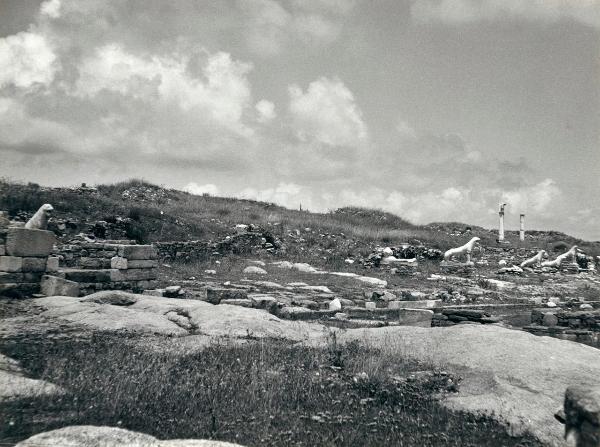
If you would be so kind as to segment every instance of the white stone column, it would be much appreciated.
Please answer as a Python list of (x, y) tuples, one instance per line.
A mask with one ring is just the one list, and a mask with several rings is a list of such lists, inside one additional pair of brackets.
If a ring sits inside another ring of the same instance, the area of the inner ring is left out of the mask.
[(520, 214), (520, 230), (519, 235), (520, 241), (524, 241), (525, 239), (525, 223), (524, 225), (525, 218), (525, 214)]
[(506, 204), (502, 204), (500, 205), (499, 218), (499, 232), (498, 241), (503, 243), (504, 239), (504, 208)]

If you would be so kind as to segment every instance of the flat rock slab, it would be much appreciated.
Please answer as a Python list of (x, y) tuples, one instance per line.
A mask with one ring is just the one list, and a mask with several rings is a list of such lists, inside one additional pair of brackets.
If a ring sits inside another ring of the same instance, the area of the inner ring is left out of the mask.
[(221, 441), (188, 439), (182, 440), (161, 440), (146, 434), (114, 427), (98, 426), (89, 426), (72, 426), (38, 434), (19, 443), (14, 447), (90, 447), (94, 446), (111, 447), (120, 447), (124, 446), (135, 447), (241, 447), (240, 445)]
[[(321, 333), (322, 325), (284, 321), (263, 310), (245, 308), (235, 305), (214, 305), (203, 301), (140, 295), (118, 291), (104, 291), (79, 298), (59, 296), (35, 299), (32, 303), (45, 309), (40, 316), (44, 318), (94, 330), (125, 331), (141, 334), (152, 334), (182, 336), (190, 335), (190, 327), (196, 328), (192, 333), (220, 337), (246, 337), (250, 334), (256, 337), (273, 337), (300, 341)], [(189, 319), (186, 324), (178, 324), (177, 320), (165, 314), (174, 312)]]
[(554, 446), (564, 446), (565, 442), (563, 438), (564, 426), (554, 418), (554, 414), (563, 404), (566, 387), (576, 385), (592, 388), (597, 385), (600, 374), (600, 354), (597, 349), (584, 345), (548, 337), (538, 337), (527, 333), (498, 326), (465, 325), (438, 328), (398, 327), (349, 330), (339, 336), (342, 341), (358, 340), (380, 348), (384, 347), (400, 357), (414, 359), (457, 370), (463, 378), (459, 393), (446, 399), (446, 403), (453, 408), (475, 412), (494, 413), (509, 421), (515, 433), (527, 429), (542, 441)]

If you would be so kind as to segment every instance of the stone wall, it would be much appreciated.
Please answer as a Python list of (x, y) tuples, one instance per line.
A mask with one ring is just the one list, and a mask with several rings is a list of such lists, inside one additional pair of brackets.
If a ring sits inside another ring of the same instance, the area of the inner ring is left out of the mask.
[(153, 244), (157, 251), (158, 259), (169, 261), (176, 260), (189, 261), (200, 260), (204, 260), (208, 258), (214, 250), (210, 246), (208, 242), (200, 241), (179, 241), (175, 242), (157, 242)]
[(575, 329), (582, 329), (596, 331), (600, 332), (600, 310), (589, 310), (573, 311), (563, 310), (553, 311), (536, 309), (532, 311), (531, 318), (532, 324), (547, 326), (557, 326)]
[(75, 238), (66, 243), (58, 247), (55, 253), (60, 259), (60, 266), (65, 267), (95, 268), (99, 269), (110, 268), (112, 257), (117, 256), (118, 245), (135, 245), (136, 241), (124, 240), (114, 240), (92, 241), (82, 238)]
[(55, 273), (58, 269), (58, 259), (50, 256), (55, 242), (54, 235), (51, 231), (27, 229), (20, 227), (8, 227), (8, 220), (0, 215), (0, 295), (15, 297), (31, 296), (33, 294), (39, 293), (42, 276), (48, 273)]
[(158, 262), (156, 249), (150, 245), (119, 244), (103, 241), (79, 244), (82, 249), (78, 253), (87, 255), (72, 259), (74, 266), (62, 269), (65, 279), (79, 284), (80, 296), (103, 290), (128, 290), (140, 292), (146, 289), (152, 289), (157, 287), (157, 270)]
[(218, 256), (228, 254), (244, 254), (253, 255), (263, 252), (268, 252), (272, 253), (281, 249), (281, 242), (269, 232), (264, 230), (257, 226), (251, 225), (240, 225), (239, 233), (224, 237), (221, 241), (214, 242), (194, 241), (156, 242), (152, 245), (157, 249), (158, 259), (168, 261), (179, 260), (188, 262), (198, 260), (205, 260), (214, 255)]
[(80, 236), (72, 239), (68, 242), (57, 247), (53, 253), (60, 259), (60, 271), (58, 275), (66, 281), (77, 283), (79, 287), (79, 295), (85, 295), (103, 290), (127, 290), (137, 292), (157, 287), (157, 275), (158, 259), (157, 250), (152, 245), (137, 245), (135, 241), (125, 240), (93, 240), (87, 237)]

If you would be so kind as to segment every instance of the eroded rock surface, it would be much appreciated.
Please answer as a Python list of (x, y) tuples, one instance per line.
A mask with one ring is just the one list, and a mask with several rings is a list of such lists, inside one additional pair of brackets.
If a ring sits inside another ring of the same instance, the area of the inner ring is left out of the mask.
[(240, 445), (221, 441), (188, 439), (182, 440), (161, 440), (149, 435), (114, 427), (84, 425), (67, 427), (35, 435), (19, 443), (15, 447), (120, 447), (126, 446), (133, 447), (240, 447)]
[(34, 379), (26, 377), (25, 373), (22, 369), (17, 361), (1, 354), (0, 355), (0, 401), (4, 401), (42, 395), (62, 393), (62, 389), (55, 385), (42, 380)]
[(273, 337), (294, 340), (302, 340), (322, 333), (322, 325), (284, 321), (263, 310), (223, 304), (215, 305), (198, 300), (172, 299), (134, 294), (118, 291), (107, 291), (93, 294), (82, 298), (64, 297), (47, 297), (33, 300), (33, 304), (44, 309), (39, 317), (94, 330), (122, 330), (134, 333), (179, 336), (194, 334), (212, 336), (247, 337), (251, 335), (255, 337)]
[(460, 392), (446, 401), (451, 407), (464, 410), (489, 413), (493, 412), (508, 421), (515, 434), (527, 429), (544, 442), (554, 446), (566, 445), (563, 439), (564, 427), (553, 417), (556, 410), (562, 406), (565, 390), (569, 385), (596, 386), (600, 373), (600, 356), (597, 349), (583, 345), (547, 337), (537, 337), (528, 333), (504, 328), (499, 326), (459, 325), (443, 328), (394, 327), (349, 330), (339, 338), (344, 341), (359, 340), (365, 343), (391, 350), (393, 354), (405, 358), (412, 358), (432, 364), (447, 367), (460, 373), (463, 378)]

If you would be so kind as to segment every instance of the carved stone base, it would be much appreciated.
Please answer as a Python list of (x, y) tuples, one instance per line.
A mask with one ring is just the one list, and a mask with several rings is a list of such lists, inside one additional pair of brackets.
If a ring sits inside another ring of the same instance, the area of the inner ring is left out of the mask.
[(577, 264), (562, 264), (560, 267), (560, 271), (564, 273), (568, 273), (575, 274), (579, 273), (579, 268)]
[(445, 273), (453, 274), (470, 275), (476, 271), (475, 266), (473, 262), (467, 262), (463, 263), (452, 261), (442, 261), (440, 264), (441, 270)]

